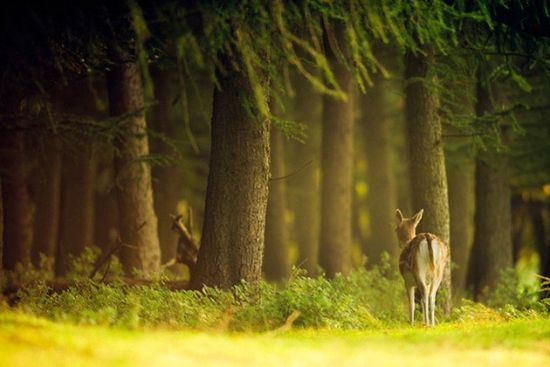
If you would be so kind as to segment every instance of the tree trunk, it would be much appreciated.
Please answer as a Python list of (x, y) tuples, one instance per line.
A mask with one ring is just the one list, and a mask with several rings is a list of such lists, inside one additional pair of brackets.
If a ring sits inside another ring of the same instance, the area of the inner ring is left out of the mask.
[(116, 241), (119, 235), (119, 226), (118, 221), (119, 219), (117, 198), (115, 186), (115, 178), (113, 157), (111, 155), (98, 157), (97, 173), (95, 199), (95, 233), (94, 237), (96, 245), (100, 247), (103, 251), (107, 251)]
[(484, 154), (483, 158), (479, 156), (476, 166), (476, 199), (475, 232), (474, 240), (476, 251), (472, 251), (472, 256), (476, 256), (475, 263), (475, 293), (476, 299), (482, 299), (488, 292), (493, 290), (498, 282), (502, 270), (512, 267), (511, 212), (510, 198), (511, 192), (508, 182), (507, 167), (506, 160), (496, 155), (488, 156)]
[(4, 244), (3, 253), (3, 264), (6, 269), (13, 270), (18, 262), (24, 266), (30, 265), (31, 255), (33, 207), (29, 195), (27, 184), (27, 165), (24, 136), (21, 131), (3, 131), (0, 138), (1, 143), (0, 162), (1, 171), (4, 224), (3, 240)]
[(525, 225), (529, 219), (529, 199), (524, 198), (521, 191), (516, 193), (512, 193), (511, 201), (512, 239), (512, 263), (516, 264), (519, 258), (520, 249)]
[[(512, 248), (511, 191), (508, 180), (508, 168), (507, 160), (504, 155), (492, 152), (484, 152), (478, 154), (476, 165), (476, 186), (475, 190), (476, 200), (474, 246), (472, 250), (472, 279), (474, 287), (474, 295), (477, 300), (481, 299), (494, 289), (499, 279), (502, 270), (512, 267)], [(482, 116), (493, 111), (488, 89), (478, 75), (476, 115)]]
[(121, 261), (127, 274), (132, 274), (134, 269), (147, 272), (159, 271), (160, 261), (160, 251), (156, 215), (154, 211), (151, 172), (151, 166), (142, 160), (149, 155), (149, 147), (146, 122), (144, 111), (144, 92), (139, 67), (136, 63), (125, 62), (114, 67), (108, 75), (108, 84), (110, 111), (112, 116), (121, 116), (126, 115), (123, 122), (124, 132), (118, 136), (115, 143), (118, 150), (115, 160), (115, 165), (117, 197), (119, 212), (120, 235), (123, 243), (128, 244), (121, 250)]
[[(176, 257), (176, 249), (178, 238), (177, 234), (172, 230), (172, 222), (170, 218), (170, 214), (177, 214), (179, 173), (178, 168), (175, 164), (170, 163), (153, 168), (154, 184), (154, 196), (155, 210), (158, 216), (158, 221), (159, 239), (163, 264)], [(155, 91), (156, 99), (158, 103), (153, 110), (152, 117), (152, 123), (156, 131), (170, 139), (174, 139), (174, 126), (172, 116), (172, 108), (171, 79), (172, 73), (168, 71), (158, 71), (155, 75)], [(164, 141), (159, 140), (154, 150), (154, 152), (161, 155), (165, 158), (171, 158), (174, 152), (171, 149)]]
[(448, 166), (447, 172), (449, 195), (450, 225), (451, 235), (453, 243), (451, 256), (455, 265), (453, 269), (452, 276), (453, 295), (455, 299), (460, 299), (464, 292), (469, 259), (469, 255), (473, 239), (474, 191), (474, 171), (473, 162), (467, 161)]
[(373, 87), (369, 89), (364, 98), (363, 113), (365, 128), (365, 146), (367, 162), (367, 172), (368, 192), (367, 203), (369, 211), (371, 234), (367, 241), (365, 251), (370, 265), (380, 263), (381, 254), (385, 251), (389, 253), (392, 259), (398, 259), (398, 247), (393, 225), (396, 206), (396, 191), (393, 176), (391, 153), (389, 123), (387, 119), (385, 92), (387, 85), (382, 78), (377, 78)]
[(299, 76), (296, 83), (296, 95), (294, 99), (294, 112), (296, 121), (305, 124), (308, 128), (308, 137), (304, 143), (294, 142), (294, 157), (300, 157), (295, 162), (300, 162), (300, 166), (310, 161), (308, 166), (289, 179), (289, 185), (292, 184), (292, 198), (294, 210), (294, 237), (298, 247), (297, 266), (306, 270), (309, 275), (313, 276), (317, 274), (319, 237), (319, 186), (317, 176), (319, 165), (319, 138), (317, 134), (317, 124), (320, 123), (321, 97), (306, 79)]
[(243, 97), (252, 100), (253, 93), (247, 77), (243, 73), (230, 67), (231, 63), (227, 62), (228, 73), (217, 77), (222, 90), (215, 90), (213, 102), (210, 166), (206, 197), (205, 216), (201, 243), (196, 270), (191, 279), (193, 288), (198, 289), (204, 285), (228, 288), (242, 281), (258, 281), (261, 277), (266, 211), (268, 196), (269, 158), (269, 122), (259, 117), (254, 117), (243, 105)]
[(2, 277), (3, 265), (3, 258), (4, 242), (3, 238), (4, 230), (4, 215), (3, 213), (4, 209), (4, 205), (2, 193), (2, 175), (0, 171), (0, 277)]
[(4, 247), (3, 244), (4, 222), (3, 208), (4, 206), (2, 192), (2, 176), (0, 173), (0, 277), (2, 276), (3, 260), (3, 251)]
[(81, 142), (83, 148), (78, 148), (66, 146), (62, 159), (62, 173), (61, 214), (60, 225), (58, 258), (56, 260), (56, 274), (63, 275), (68, 269), (70, 258), (79, 256), (86, 246), (94, 245), (94, 193), (95, 171), (95, 159), (87, 143)]
[[(550, 213), (548, 209), (548, 203), (544, 201), (540, 201), (533, 199), (530, 203), (529, 211), (533, 226), (533, 231), (534, 237), (537, 243), (537, 248), (539, 255), (540, 262), (539, 269), (539, 274), (550, 279), (550, 236), (548, 236), (548, 230), (545, 224), (545, 217), (548, 218)], [(541, 299), (550, 297), (550, 289), (540, 294)]]
[[(284, 180), (273, 180), (269, 182), (269, 190), (266, 221), (265, 236), (265, 250), (264, 254), (263, 267), (265, 275), (268, 280), (279, 281), (287, 278), (290, 272), (288, 239), (285, 221), (286, 199), (286, 181)], [(271, 178), (281, 177), (285, 175), (284, 148), (284, 135), (272, 125), (271, 134)]]
[[(90, 136), (80, 131), (74, 131), (73, 135), (67, 136), (62, 147), (63, 151), (61, 166), (61, 190), (59, 242), (55, 264), (56, 274), (63, 275), (68, 269), (70, 258), (79, 256), (86, 246), (94, 245), (94, 203), (96, 168), (96, 158)], [(98, 109), (91, 79), (87, 78), (71, 84), (59, 92), (54, 99), (54, 106), (59, 114), (68, 114), (95, 119), (103, 117)]]
[[(351, 100), (354, 86), (351, 74), (344, 64), (340, 63), (333, 52), (325, 34), (325, 48), (327, 57), (339, 85), (347, 96), (347, 101), (337, 100), (327, 95), (323, 96), (321, 179), (321, 222), (319, 262), (328, 277), (334, 277), (336, 273), (348, 274), (351, 268), (352, 225), (353, 153), (353, 120)], [(335, 37), (341, 48), (345, 45), (343, 25), (339, 24), (334, 29)]]
[[(426, 55), (408, 53), (406, 57), (406, 66), (405, 77), (408, 84), (405, 89), (406, 96), (405, 101), (406, 123), (409, 151), (409, 163), (412, 201), (414, 212), (424, 208), (425, 212), (418, 232), (430, 232), (435, 234), (450, 246), (450, 232), (447, 182), (445, 168), (445, 160), (442, 139), (442, 128), (438, 113), (439, 103), (437, 94), (425, 83), (424, 79), (432, 79), (433, 75), (429, 71), (429, 66), (433, 61), (432, 50), (425, 48)], [(443, 307), (446, 314), (450, 314), (451, 302), (451, 282), (450, 255), (449, 257), (441, 288), (444, 292), (444, 300)]]
[[(40, 254), (44, 255), (53, 261), (55, 259), (59, 237), (60, 210), (61, 192), (61, 155), (60, 142), (57, 136), (47, 136), (44, 148), (41, 152), (45, 155), (38, 158), (38, 168), (36, 174), (37, 185), (35, 197), (36, 209), (36, 213), (34, 225), (33, 246), (33, 261), (36, 266), (40, 266)], [(53, 262), (47, 265), (52, 266)]]

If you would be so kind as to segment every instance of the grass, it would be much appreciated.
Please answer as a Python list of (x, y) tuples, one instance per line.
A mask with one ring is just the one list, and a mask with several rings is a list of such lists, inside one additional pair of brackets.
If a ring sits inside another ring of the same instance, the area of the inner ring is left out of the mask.
[(429, 329), (420, 326), (414, 327), (403, 325), (375, 330), (349, 331), (321, 329), (292, 330), (278, 333), (218, 333), (214, 331), (178, 331), (158, 329), (129, 329), (74, 325), (49, 321), (24, 314), (5, 310), (0, 312), (0, 366), (168, 366), (172, 365), (187, 366), (363, 366), (367, 365), (402, 366), (466, 366), (470, 365), (487, 366), (539, 366), (550, 365), (550, 319), (540, 318), (516, 319), (505, 322), (488, 321), (482, 322), (473, 321), (445, 323)]

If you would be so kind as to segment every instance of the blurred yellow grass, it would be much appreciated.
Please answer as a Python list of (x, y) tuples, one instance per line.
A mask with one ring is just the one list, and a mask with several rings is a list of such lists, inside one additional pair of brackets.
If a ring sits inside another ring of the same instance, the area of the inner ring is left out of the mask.
[(0, 366), (202, 366), (424, 366), (550, 366), (550, 319), (520, 319), (502, 323), (483, 322), (446, 323), (429, 330), (422, 327), (399, 326), (380, 330), (350, 331), (334, 330), (293, 330), (289, 332), (256, 334), (246, 333), (227, 334), (190, 331), (153, 330), (145, 329), (130, 330), (90, 326), (79, 326), (52, 322), (9, 311), (1, 311), (0, 316)]

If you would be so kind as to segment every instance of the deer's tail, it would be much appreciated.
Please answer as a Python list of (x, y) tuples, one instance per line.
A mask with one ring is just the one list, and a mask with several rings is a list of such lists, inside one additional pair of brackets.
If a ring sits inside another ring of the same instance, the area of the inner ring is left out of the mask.
[(428, 234), (426, 234), (427, 245), (429, 254), (430, 266), (431, 270), (434, 271), (436, 266), (435, 262), (433, 246), (432, 244), (433, 242), (433, 237)]

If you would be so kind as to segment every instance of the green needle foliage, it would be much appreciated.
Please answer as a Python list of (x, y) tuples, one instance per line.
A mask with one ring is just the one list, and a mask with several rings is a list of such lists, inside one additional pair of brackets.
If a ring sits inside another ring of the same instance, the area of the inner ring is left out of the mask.
[[(212, 80), (216, 81), (216, 73), (226, 73), (228, 64), (246, 74), (253, 90), (253, 101), (243, 102), (252, 104), (256, 112), (267, 118), (273, 118), (268, 106), (270, 95), (288, 96), (292, 94), (288, 75), (294, 71), (304, 76), (318, 91), (343, 99), (348, 98), (338, 85), (324, 55), (322, 40), (325, 32), (335, 54), (352, 72), (361, 91), (373, 83), (371, 73), (389, 73), (372, 51), (375, 43), (393, 44), (400, 49), (421, 52), (422, 45), (429, 44), (444, 55), (459, 43), (458, 32), (466, 20), (491, 25), (491, 15), (484, 3), (468, 7), (461, 2), (396, 0), (392, 1), (378, 0), (323, 1), (317, 0), (287, 1), (282, 0), (208, 1), (140, 1), (132, 0), (127, 3), (95, 2), (57, 7), (53, 3), (36, 8), (16, 7), (6, 12), (5, 33), (6, 41), (3, 56), (7, 72), (2, 75), (0, 95), (8, 95), (16, 87), (19, 95), (46, 95), (53, 85), (65, 83), (68, 77), (103, 71), (123, 55), (140, 63), (148, 96), (152, 98), (153, 90), (149, 69), (151, 63), (176, 66), (182, 77), (181, 82), (194, 82), (198, 71), (208, 71)], [(345, 43), (339, 45), (333, 34), (335, 24), (345, 24)], [(22, 32), (22, 25), (32, 32)]]

